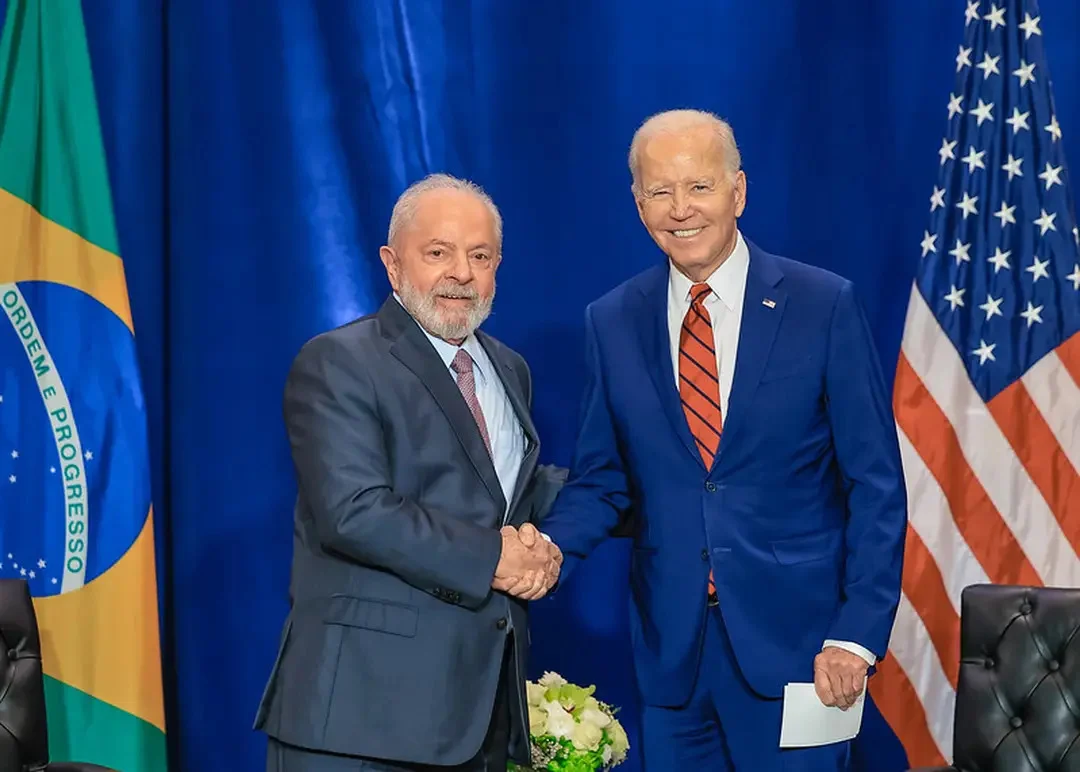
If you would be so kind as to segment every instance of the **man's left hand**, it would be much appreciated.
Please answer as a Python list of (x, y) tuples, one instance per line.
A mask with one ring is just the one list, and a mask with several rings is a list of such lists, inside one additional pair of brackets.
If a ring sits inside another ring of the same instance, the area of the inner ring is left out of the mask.
[(863, 690), (869, 663), (860, 656), (841, 648), (830, 646), (825, 648), (814, 658), (814, 681), (817, 694), (824, 705), (840, 707), (843, 711), (851, 707)]

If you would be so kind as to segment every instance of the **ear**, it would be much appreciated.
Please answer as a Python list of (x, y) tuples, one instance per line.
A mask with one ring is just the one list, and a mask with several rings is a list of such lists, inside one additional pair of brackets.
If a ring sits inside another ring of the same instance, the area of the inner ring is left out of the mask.
[(644, 200), (638, 193), (636, 189), (632, 186), (631, 191), (634, 198), (636, 208), (640, 219), (643, 225), (647, 226), (644, 213)]
[(735, 215), (738, 219), (742, 215), (746, 205), (747, 187), (747, 181), (744, 171), (740, 170), (736, 175), (734, 185), (735, 207)]
[(392, 288), (395, 292), (399, 292), (399, 278), (400, 262), (392, 247), (386, 246), (382, 246), (379, 250), (379, 254), (386, 270), (389, 282)]

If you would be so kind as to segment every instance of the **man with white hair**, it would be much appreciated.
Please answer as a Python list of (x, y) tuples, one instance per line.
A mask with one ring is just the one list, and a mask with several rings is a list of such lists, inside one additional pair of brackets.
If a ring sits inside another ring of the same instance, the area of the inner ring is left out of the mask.
[(886, 649), (899, 598), (907, 500), (889, 396), (865, 318), (850, 282), (824, 270), (767, 253), (743, 237), (737, 223), (746, 205), (746, 180), (731, 127), (716, 116), (696, 110), (675, 110), (649, 118), (634, 136), (629, 157), (633, 193), (642, 222), (667, 259), (594, 301), (584, 315), (588, 374), (578, 443), (570, 474), (542, 528), (565, 553), (564, 576), (627, 517), (635, 525), (630, 575), (632, 640), (636, 673), (644, 704), (642, 748), (648, 770), (834, 771), (848, 768), (849, 743), (792, 749), (779, 748), (783, 690), (786, 683), (812, 681), (823, 704), (847, 710), (863, 693), (866, 675)]
[(531, 524), (541, 519), (562, 482), (557, 471), (537, 465), (539, 441), (530, 416), (531, 378), (523, 358), (478, 329), (491, 310), (502, 245), (501, 218), (492, 200), (473, 183), (435, 174), (407, 189), (393, 209), (387, 244), (379, 251), (394, 292), (377, 313), (313, 338), (296, 357), (286, 384), (284, 411), (298, 482), (290, 613), (255, 725), (269, 734), (268, 770), (282, 772), (429, 769), (505, 772), (508, 757), (527, 764), (530, 753), (524, 687), (527, 650), (527, 602), (543, 596), (557, 581), (562, 556)]

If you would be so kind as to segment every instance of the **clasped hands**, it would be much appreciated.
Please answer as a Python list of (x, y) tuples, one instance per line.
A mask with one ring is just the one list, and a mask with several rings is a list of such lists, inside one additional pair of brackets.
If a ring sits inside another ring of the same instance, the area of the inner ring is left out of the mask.
[(563, 560), (562, 553), (556, 545), (544, 538), (532, 524), (527, 523), (516, 529), (507, 525), (500, 530), (502, 537), (502, 550), (492, 585), (494, 589), (525, 600), (538, 600), (548, 593), (558, 580)]

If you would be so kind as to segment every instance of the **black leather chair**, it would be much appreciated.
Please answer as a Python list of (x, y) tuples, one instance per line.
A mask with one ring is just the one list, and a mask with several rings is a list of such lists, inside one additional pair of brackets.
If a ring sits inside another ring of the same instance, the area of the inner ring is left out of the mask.
[(27, 584), (23, 579), (2, 579), (0, 583), (0, 772), (115, 772), (102, 766), (73, 762), (49, 762), (48, 741), (40, 640), (35, 612)]
[(961, 656), (954, 725), (954, 767), (922, 768), (922, 772), (1080, 772), (1080, 589), (1042, 588), (976, 584), (963, 590), (961, 605)]

